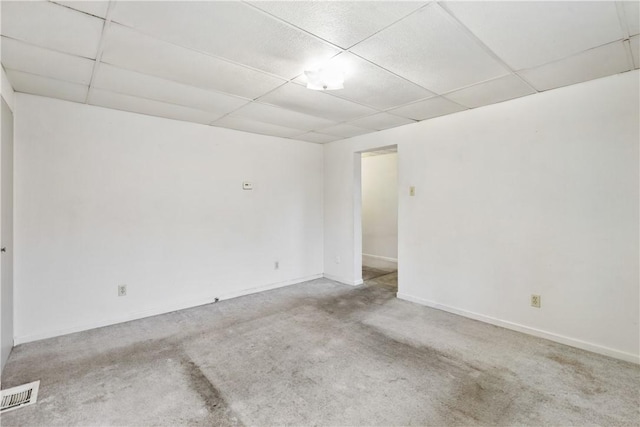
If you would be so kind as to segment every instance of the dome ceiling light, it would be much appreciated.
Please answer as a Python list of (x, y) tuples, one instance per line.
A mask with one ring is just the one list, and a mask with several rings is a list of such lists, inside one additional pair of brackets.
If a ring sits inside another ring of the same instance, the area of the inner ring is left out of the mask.
[(324, 91), (325, 90), (338, 90), (344, 88), (344, 74), (341, 70), (328, 68), (318, 68), (320, 69), (304, 71), (307, 78), (307, 87), (308, 89)]

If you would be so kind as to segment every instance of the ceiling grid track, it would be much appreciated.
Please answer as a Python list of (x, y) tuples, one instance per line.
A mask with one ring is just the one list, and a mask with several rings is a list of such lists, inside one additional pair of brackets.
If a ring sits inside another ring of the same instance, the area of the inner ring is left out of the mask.
[(104, 40), (108, 29), (111, 23), (111, 17), (113, 9), (115, 6), (115, 0), (109, 0), (107, 10), (105, 17), (104, 23), (98, 47), (93, 70), (87, 92), (87, 95), (85, 100), (85, 104), (88, 104), (90, 101), (94, 82), (101, 63), (102, 54), (104, 47)]
[(630, 69), (634, 69), (637, 64), (634, 64), (633, 54), (630, 42), (630, 32), (627, 23), (627, 18), (626, 13), (623, 2), (619, 1), (615, 1), (616, 9), (621, 27), (623, 31), (624, 37), (623, 43), (624, 45), (627, 57), (627, 61), (630, 66)]

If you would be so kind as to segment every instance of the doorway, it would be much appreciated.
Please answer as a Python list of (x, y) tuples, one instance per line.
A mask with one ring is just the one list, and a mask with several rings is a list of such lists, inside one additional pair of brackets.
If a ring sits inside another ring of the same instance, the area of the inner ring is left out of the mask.
[(365, 285), (383, 288), (396, 293), (398, 289), (398, 170), (397, 147), (393, 146), (361, 153), (361, 202), (362, 266), (362, 278)]

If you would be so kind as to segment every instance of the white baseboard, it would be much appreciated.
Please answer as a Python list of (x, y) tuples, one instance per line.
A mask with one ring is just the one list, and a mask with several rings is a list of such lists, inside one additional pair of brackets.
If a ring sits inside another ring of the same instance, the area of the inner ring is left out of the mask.
[[(174, 302), (153, 308), (117, 317), (87, 323), (79, 325), (74, 325), (64, 328), (27, 335), (14, 337), (14, 346), (21, 344), (60, 336), (83, 331), (112, 325), (176, 311), (208, 304), (215, 302), (215, 296), (201, 298)], [(219, 301), (270, 290), (305, 282), (323, 277), (322, 273), (309, 276), (270, 284), (229, 293), (217, 296)]]
[(596, 344), (591, 343), (523, 325), (472, 312), (441, 304), (432, 301), (402, 293), (397, 293), (398, 298), (465, 317), (513, 330), (563, 344), (633, 363), (640, 364), (640, 356)]
[(361, 285), (364, 283), (362, 279), (356, 280), (350, 280), (327, 274), (324, 274), (323, 277), (340, 283), (352, 286), (356, 286)]
[(397, 270), (398, 266), (398, 262), (397, 258), (392, 258), (375, 255), (362, 253), (362, 265), (373, 268), (382, 269)]

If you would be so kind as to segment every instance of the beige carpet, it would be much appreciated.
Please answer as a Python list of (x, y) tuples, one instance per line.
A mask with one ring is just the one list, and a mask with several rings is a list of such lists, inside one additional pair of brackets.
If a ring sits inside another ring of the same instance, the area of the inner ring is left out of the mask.
[(368, 280), (366, 285), (353, 288), (323, 279), (272, 291), (146, 319), (15, 347), (4, 372), (2, 388), (41, 379), (39, 403), (1, 416), (2, 426), (181, 425), (461, 425), (639, 425), (640, 366), (634, 365), (395, 299), (391, 272)]

